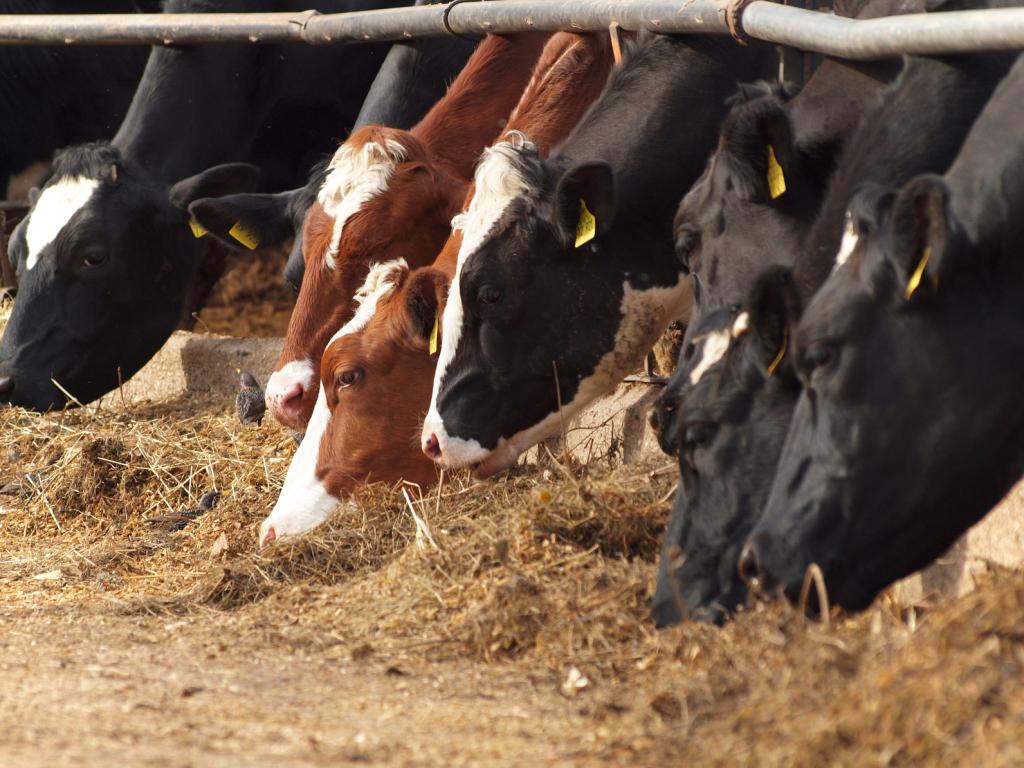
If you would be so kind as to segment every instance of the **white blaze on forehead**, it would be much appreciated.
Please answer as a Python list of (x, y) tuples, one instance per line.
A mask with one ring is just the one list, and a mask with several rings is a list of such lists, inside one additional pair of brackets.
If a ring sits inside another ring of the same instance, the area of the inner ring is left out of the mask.
[(691, 372), (689, 377), (692, 385), (696, 385), (705, 373), (713, 366), (720, 361), (728, 349), (732, 338), (731, 327), (719, 331), (715, 331), (699, 337), (695, 341), (704, 340), (701, 360)]
[(405, 157), (405, 148), (397, 141), (388, 138), (384, 144), (369, 142), (360, 146), (342, 145), (336, 152), (329, 165), (329, 172), (318, 193), (318, 200), (327, 215), (334, 220), (330, 245), (324, 260), (331, 269), (336, 268), (336, 258), (344, 227), (348, 219), (359, 211), (366, 202), (384, 193), (397, 166)]
[(736, 318), (731, 328), (731, 335), (733, 339), (738, 338), (750, 330), (750, 317), (748, 312), (741, 312)]
[[(474, 195), (466, 210), (452, 220), (452, 229), (463, 232), (454, 278), (449, 289), (447, 302), (441, 318), (442, 329), (440, 348), (435, 373), (431, 401), (423, 432), (428, 436), (427, 425), (432, 425), (439, 438), (445, 433), (437, 410), (436, 401), (440, 384), (448, 367), (454, 358), (461, 336), (463, 313), (460, 291), (460, 277), (467, 262), (478, 251), (513, 200), (526, 192), (530, 188), (517, 161), (521, 154), (536, 151), (535, 146), (520, 135), (515, 144), (509, 141), (502, 141), (485, 150), (474, 176), (475, 189)], [(486, 451), (477, 444), (466, 448), (467, 452)]]
[(64, 177), (44, 189), (37, 201), (30, 214), (26, 230), (26, 239), (27, 253), (26, 269), (31, 270), (38, 262), (41, 252), (56, 239), (60, 232), (78, 210), (86, 205), (100, 184), (98, 180), (79, 176), (77, 177)]
[(842, 239), (839, 250), (837, 254), (833, 271), (838, 269), (845, 264), (856, 247), (859, 239), (854, 227), (852, 217), (847, 211), (845, 225)]
[(353, 317), (334, 334), (327, 344), (328, 349), (335, 340), (344, 336), (357, 333), (365, 328), (373, 318), (379, 301), (389, 295), (395, 290), (402, 275), (409, 270), (404, 258), (377, 263), (372, 266), (363, 284), (354, 295), (358, 308)]

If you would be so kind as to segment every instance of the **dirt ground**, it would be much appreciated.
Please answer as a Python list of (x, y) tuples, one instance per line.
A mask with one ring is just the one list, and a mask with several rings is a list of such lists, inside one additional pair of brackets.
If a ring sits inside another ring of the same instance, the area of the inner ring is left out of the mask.
[[(585, 467), (546, 463), (482, 484), (461, 475), (445, 478), (439, 489), (372, 487), (313, 533), (256, 550), (256, 527), (275, 502), (295, 441), (273, 422), (242, 428), (227, 401), (139, 404), (127, 410), (85, 409), (41, 416), (7, 408), (0, 416), (0, 766), (29, 766), (624, 765), (1024, 765), (1024, 574), (996, 572), (968, 597), (908, 612), (884, 595), (863, 615), (833, 615), (828, 626), (804, 619), (787, 606), (758, 604), (722, 629), (693, 624), (658, 633), (646, 620), (658, 546), (676, 476), (670, 462), (616, 469), (598, 460)], [(207, 511), (197, 505), (214, 489), (221, 494)]]

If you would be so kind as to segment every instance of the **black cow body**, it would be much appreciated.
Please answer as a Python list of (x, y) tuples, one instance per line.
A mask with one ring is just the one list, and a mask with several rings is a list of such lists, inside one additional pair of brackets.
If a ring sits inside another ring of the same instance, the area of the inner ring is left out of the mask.
[[(682, 397), (675, 403), (671, 436), (664, 440), (678, 446), (682, 478), (663, 555), (653, 613), (661, 624), (680, 620), (677, 594), (684, 595), (689, 612), (719, 621), (746, 597), (735, 566), (740, 548), (764, 507), (793, 409), (802, 388), (793, 371), (790, 339), (804, 303), (808, 300), (853, 242), (843, 231), (850, 199), (862, 184), (899, 184), (921, 172), (946, 169), (1009, 63), (1008, 55), (943, 59), (909, 59), (904, 72), (862, 122), (847, 144), (817, 217), (797, 252), (795, 275), (780, 267), (763, 270), (739, 307), (700, 328), (697, 340), (706, 358), (708, 338), (721, 338), (720, 360), (708, 366), (695, 383), (681, 364), (676, 376), (687, 376)], [(682, 565), (671, 566), (682, 554)]]
[[(210, 167), (213, 163), (252, 158), (254, 139), (272, 129), (282, 142), (265, 176), (280, 189), (305, 176), (312, 152), (327, 151), (335, 142), (340, 127), (351, 124), (384, 54), (383, 46), (333, 46), (329, 47), (212, 45), (154, 49), (125, 120), (110, 145), (68, 150), (33, 209), (12, 236), (11, 253), (19, 274), (19, 294), (0, 347), (0, 400), (40, 410), (61, 406), (67, 398), (54, 379), (78, 401), (89, 402), (131, 376), (159, 347), (178, 324), (187, 325), (223, 269), (223, 251), (196, 238), (189, 232), (188, 205), (199, 197), (256, 190), (257, 180), (251, 169)], [(167, 0), (166, 11), (256, 11), (302, 9), (311, 3), (244, 0)], [(350, 11), (398, 4), (396, 0), (335, 0), (311, 4), (324, 11)], [(287, 121), (281, 131), (274, 129), (277, 118)]]
[[(0, 51), (0, 198), (4, 194), (10, 177), (37, 161), (50, 161), (55, 148), (105, 138), (112, 135), (124, 116), (143, 70), (149, 49), (144, 47), (114, 46), (1, 46)], [(4, 0), (0, 4), (1, 14), (107, 13), (158, 12), (159, 1), (110, 0)]]
[[(643, 39), (620, 69), (614, 70), (604, 93), (569, 137), (547, 160), (541, 162), (535, 148), (512, 141), (489, 151), (476, 174), (476, 194), (465, 219), (458, 269), (443, 315), (442, 344), (431, 406), (423, 431), (424, 451), (449, 466), (480, 462), (480, 476), (508, 467), (524, 449), (559, 430), (559, 425), (637, 366), (665, 326), (688, 310), (689, 291), (672, 250), (671, 221), (678, 199), (700, 172), (726, 108), (726, 98), (740, 80), (765, 75), (771, 66), (771, 51), (758, 45), (742, 49), (723, 39), (654, 37)], [(595, 218), (588, 228), (582, 205)]]
[[(406, 129), (417, 123), (444, 94), (448, 85), (459, 73), (475, 47), (475, 43), (457, 38), (425, 38), (393, 45), (375, 78), (352, 129), (375, 124)], [(197, 201), (190, 206), (191, 216), (224, 245), (236, 249), (243, 246), (228, 233), (238, 221), (258, 236), (262, 247), (281, 247), (292, 240), (292, 247), (284, 274), (285, 283), (298, 292), (304, 270), (302, 247), (303, 222), (323, 183), (326, 172), (326, 161), (317, 162), (305, 186), (276, 194), (264, 193), (240, 194)], [(430, 4), (422, 0), (418, 0), (417, 5)]]
[(1024, 142), (1019, 129), (1024, 113), (1024, 63), (1018, 62), (987, 104), (946, 177), (922, 176), (898, 191), (866, 189), (856, 201), (858, 241), (846, 263), (831, 275), (807, 308), (796, 332), (794, 354), (805, 388), (797, 404), (764, 515), (752, 534), (742, 559), (746, 569), (769, 589), (779, 585), (789, 596), (796, 593), (806, 567), (813, 562), (821, 567), (831, 600), (849, 608), (864, 608), (885, 585), (929, 563), (996, 503), (1024, 471), (1024, 456), (1019, 438), (1024, 419), (1020, 390), (1024, 380), (1024, 320), (1020, 300), (1024, 279), (1019, 246), (1024, 230), (1019, 212), (1024, 203)]

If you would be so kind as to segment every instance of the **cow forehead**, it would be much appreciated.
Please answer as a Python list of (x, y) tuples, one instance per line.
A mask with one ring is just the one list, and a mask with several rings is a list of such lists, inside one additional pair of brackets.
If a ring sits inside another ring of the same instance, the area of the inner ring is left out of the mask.
[(400, 283), (402, 277), (410, 269), (403, 258), (376, 264), (372, 266), (363, 284), (353, 297), (358, 307), (354, 316), (331, 337), (326, 347), (325, 356), (329, 353), (332, 344), (343, 337), (356, 334), (367, 328), (377, 312), (379, 303), (393, 293)]
[(27, 252), (26, 269), (30, 270), (37, 264), (43, 250), (54, 241), (73, 216), (86, 205), (93, 196), (100, 184), (99, 180), (80, 176), (62, 178), (44, 189), (32, 210), (26, 226), (25, 239)]
[(331, 240), (325, 258), (328, 267), (334, 269), (337, 265), (336, 258), (345, 225), (350, 218), (361, 210), (368, 201), (385, 193), (397, 166), (406, 157), (406, 149), (397, 139), (387, 138), (381, 142), (368, 141), (360, 145), (345, 143), (337, 150), (328, 167), (328, 173), (317, 195), (317, 199), (324, 211), (333, 221)]

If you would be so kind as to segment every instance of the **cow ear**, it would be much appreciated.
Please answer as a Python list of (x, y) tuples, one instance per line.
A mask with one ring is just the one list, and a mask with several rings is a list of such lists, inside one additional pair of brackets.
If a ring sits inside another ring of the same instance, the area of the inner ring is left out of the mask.
[(567, 171), (559, 181), (556, 189), (554, 212), (556, 226), (578, 247), (606, 233), (611, 226), (615, 213), (615, 199), (614, 176), (609, 164), (602, 162), (593, 162), (576, 166)]
[(765, 96), (739, 107), (723, 129), (722, 138), (726, 152), (735, 160), (730, 165), (740, 183), (742, 192), (747, 199), (768, 201), (782, 197), (796, 182), (797, 164), (797, 152), (794, 142), (791, 121), (782, 101), (777, 98)]
[(891, 240), (890, 256), (897, 278), (898, 301), (921, 301), (938, 291), (943, 260), (950, 234), (951, 216), (949, 208), (949, 191), (941, 176), (925, 175), (914, 179), (904, 186), (896, 196), (890, 220)]
[(733, 328), (733, 336), (750, 333), (757, 342), (754, 346), (756, 358), (755, 363), (759, 370), (766, 371), (769, 376), (780, 375), (792, 367), (784, 364), (791, 352), (791, 338), (801, 313), (799, 294), (792, 272), (788, 268), (779, 266), (768, 269), (760, 275), (751, 290), (747, 303), (749, 320), (738, 319)]
[(237, 193), (254, 191), (258, 183), (260, 172), (256, 166), (244, 163), (229, 163), (212, 167), (176, 183), (170, 188), (169, 195), (170, 202), (176, 207), (183, 210), (187, 209), (190, 203), (200, 198), (217, 197)]
[(421, 348), (435, 355), (440, 345), (440, 315), (446, 299), (451, 279), (442, 271), (434, 268), (422, 268), (416, 270), (411, 274), (406, 292), (406, 316), (409, 332), (409, 340), (416, 348)]
[(295, 227), (290, 215), (292, 202), (301, 190), (293, 190), (274, 194), (238, 194), (194, 200), (188, 207), (194, 231), (199, 236), (207, 234), (231, 248), (280, 247), (295, 237)]

